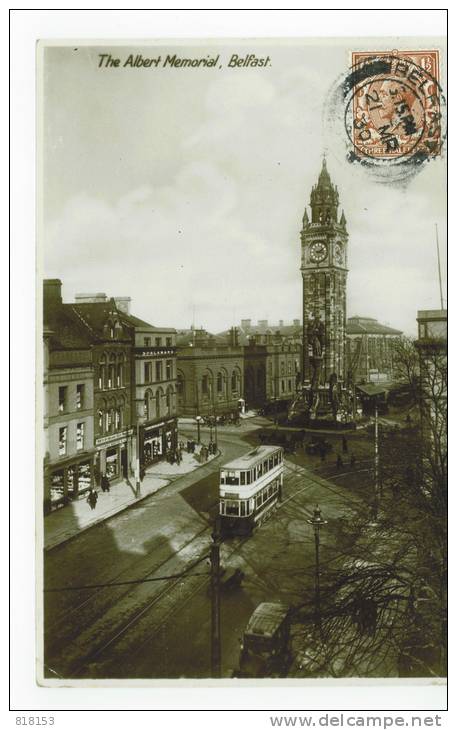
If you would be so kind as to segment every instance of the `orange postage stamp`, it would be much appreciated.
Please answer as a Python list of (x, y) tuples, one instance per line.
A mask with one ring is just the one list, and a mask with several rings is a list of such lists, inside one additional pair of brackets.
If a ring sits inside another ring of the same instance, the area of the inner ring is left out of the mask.
[(413, 158), (419, 162), (439, 154), (443, 140), (442, 119), (442, 109), (443, 99), (439, 82), (439, 54), (438, 50), (412, 51), (395, 51), (353, 52), (351, 73), (346, 80), (346, 107), (345, 118), (346, 130), (355, 153), (358, 157), (389, 161), (397, 161)]

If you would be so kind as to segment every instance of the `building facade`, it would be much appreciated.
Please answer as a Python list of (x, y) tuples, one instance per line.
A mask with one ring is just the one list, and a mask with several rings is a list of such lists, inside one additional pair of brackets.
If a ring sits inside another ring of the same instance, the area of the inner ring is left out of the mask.
[(46, 329), (44, 333), (44, 432), (45, 436), (44, 471), (44, 509), (46, 513), (63, 506), (73, 499), (77, 499), (87, 493), (94, 485), (95, 465), (93, 406), (93, 370), (91, 352), (87, 349), (50, 349), (57, 344), (53, 330)]
[(248, 338), (248, 344), (244, 346), (244, 378), (245, 388), (244, 395), (247, 407), (260, 407), (278, 400), (289, 401), (296, 397), (297, 387), (300, 376), (301, 347), (299, 343), (284, 337), (278, 332), (274, 335), (268, 334), (264, 335), (258, 334)]
[(132, 385), (131, 359), (132, 347), (131, 334), (121, 319), (121, 314), (113, 299), (102, 301), (83, 301), (80, 294), (77, 303), (63, 305), (75, 315), (86, 329), (91, 341), (92, 365), (93, 365), (95, 474), (96, 482), (100, 483), (101, 476), (106, 475), (112, 483), (127, 477), (132, 473), (134, 463), (134, 433), (132, 427)]
[(172, 328), (158, 328), (126, 312), (122, 318), (131, 328), (134, 340), (132, 369), (134, 374), (134, 398), (135, 404), (134, 415), (137, 441), (139, 445), (139, 468), (144, 468), (164, 457), (168, 451), (174, 451), (177, 447), (177, 391), (176, 331)]
[(397, 340), (402, 336), (403, 332), (380, 323), (375, 318), (353, 316), (348, 318), (346, 330), (347, 338), (347, 378), (349, 383), (356, 383), (383, 382), (392, 380), (394, 376), (393, 359), (393, 348)]
[(243, 359), (243, 347), (239, 344), (237, 328), (233, 328), (227, 338), (217, 337), (201, 329), (178, 333), (177, 364), (177, 378), (178, 412), (180, 416), (189, 417), (212, 415), (223, 415), (239, 412), (244, 390)]

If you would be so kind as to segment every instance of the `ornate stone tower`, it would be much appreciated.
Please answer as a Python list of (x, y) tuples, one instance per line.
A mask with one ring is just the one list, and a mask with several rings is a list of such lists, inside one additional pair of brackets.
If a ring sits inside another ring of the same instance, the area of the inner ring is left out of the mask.
[[(337, 187), (332, 184), (324, 157), (317, 185), (313, 186), (310, 197), (311, 221), (305, 208), (301, 233), (302, 256), (301, 267), (303, 282), (303, 356), (302, 371), (304, 388), (330, 388), (331, 399), (331, 386), (337, 383), (342, 385), (345, 377), (346, 317), (347, 246), (348, 238), (344, 211), (338, 221), (339, 197)], [(321, 406), (326, 398), (321, 398)]]

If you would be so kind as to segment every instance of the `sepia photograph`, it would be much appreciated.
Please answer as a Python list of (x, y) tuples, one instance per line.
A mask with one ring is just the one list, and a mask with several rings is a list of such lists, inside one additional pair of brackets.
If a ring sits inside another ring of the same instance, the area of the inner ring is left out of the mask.
[(43, 687), (97, 686), (99, 682), (211, 680), (241, 688), (254, 681), (391, 680), (445, 683), (447, 674), (447, 78), (445, 37), (360, 37), (40, 40), (37, 45), (37, 349), (37, 683)]

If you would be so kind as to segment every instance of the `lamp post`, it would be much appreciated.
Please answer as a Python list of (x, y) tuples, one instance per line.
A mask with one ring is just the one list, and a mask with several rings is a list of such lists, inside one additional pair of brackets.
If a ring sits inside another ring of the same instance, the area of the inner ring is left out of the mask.
[(197, 424), (197, 442), (200, 443), (200, 426), (203, 419), (200, 415), (197, 415), (195, 419), (195, 420)]
[(221, 638), (220, 615), (220, 553), (221, 537), (219, 520), (216, 518), (214, 529), (212, 536), (212, 542), (210, 550), (211, 574), (211, 677), (216, 678), (221, 677)]
[(374, 414), (375, 418), (374, 423), (374, 500), (372, 512), (372, 519), (371, 524), (375, 526), (378, 518), (380, 492), (379, 473), (379, 430), (378, 407), (378, 403), (377, 396), (374, 397)]
[(328, 523), (327, 520), (322, 520), (321, 511), (318, 505), (316, 505), (312, 519), (307, 520), (308, 524), (313, 526), (315, 541), (315, 554), (316, 558), (315, 567), (315, 603), (316, 607), (315, 622), (320, 634), (322, 633), (321, 621), (320, 598), (320, 574), (319, 557), (320, 535), (320, 528)]

